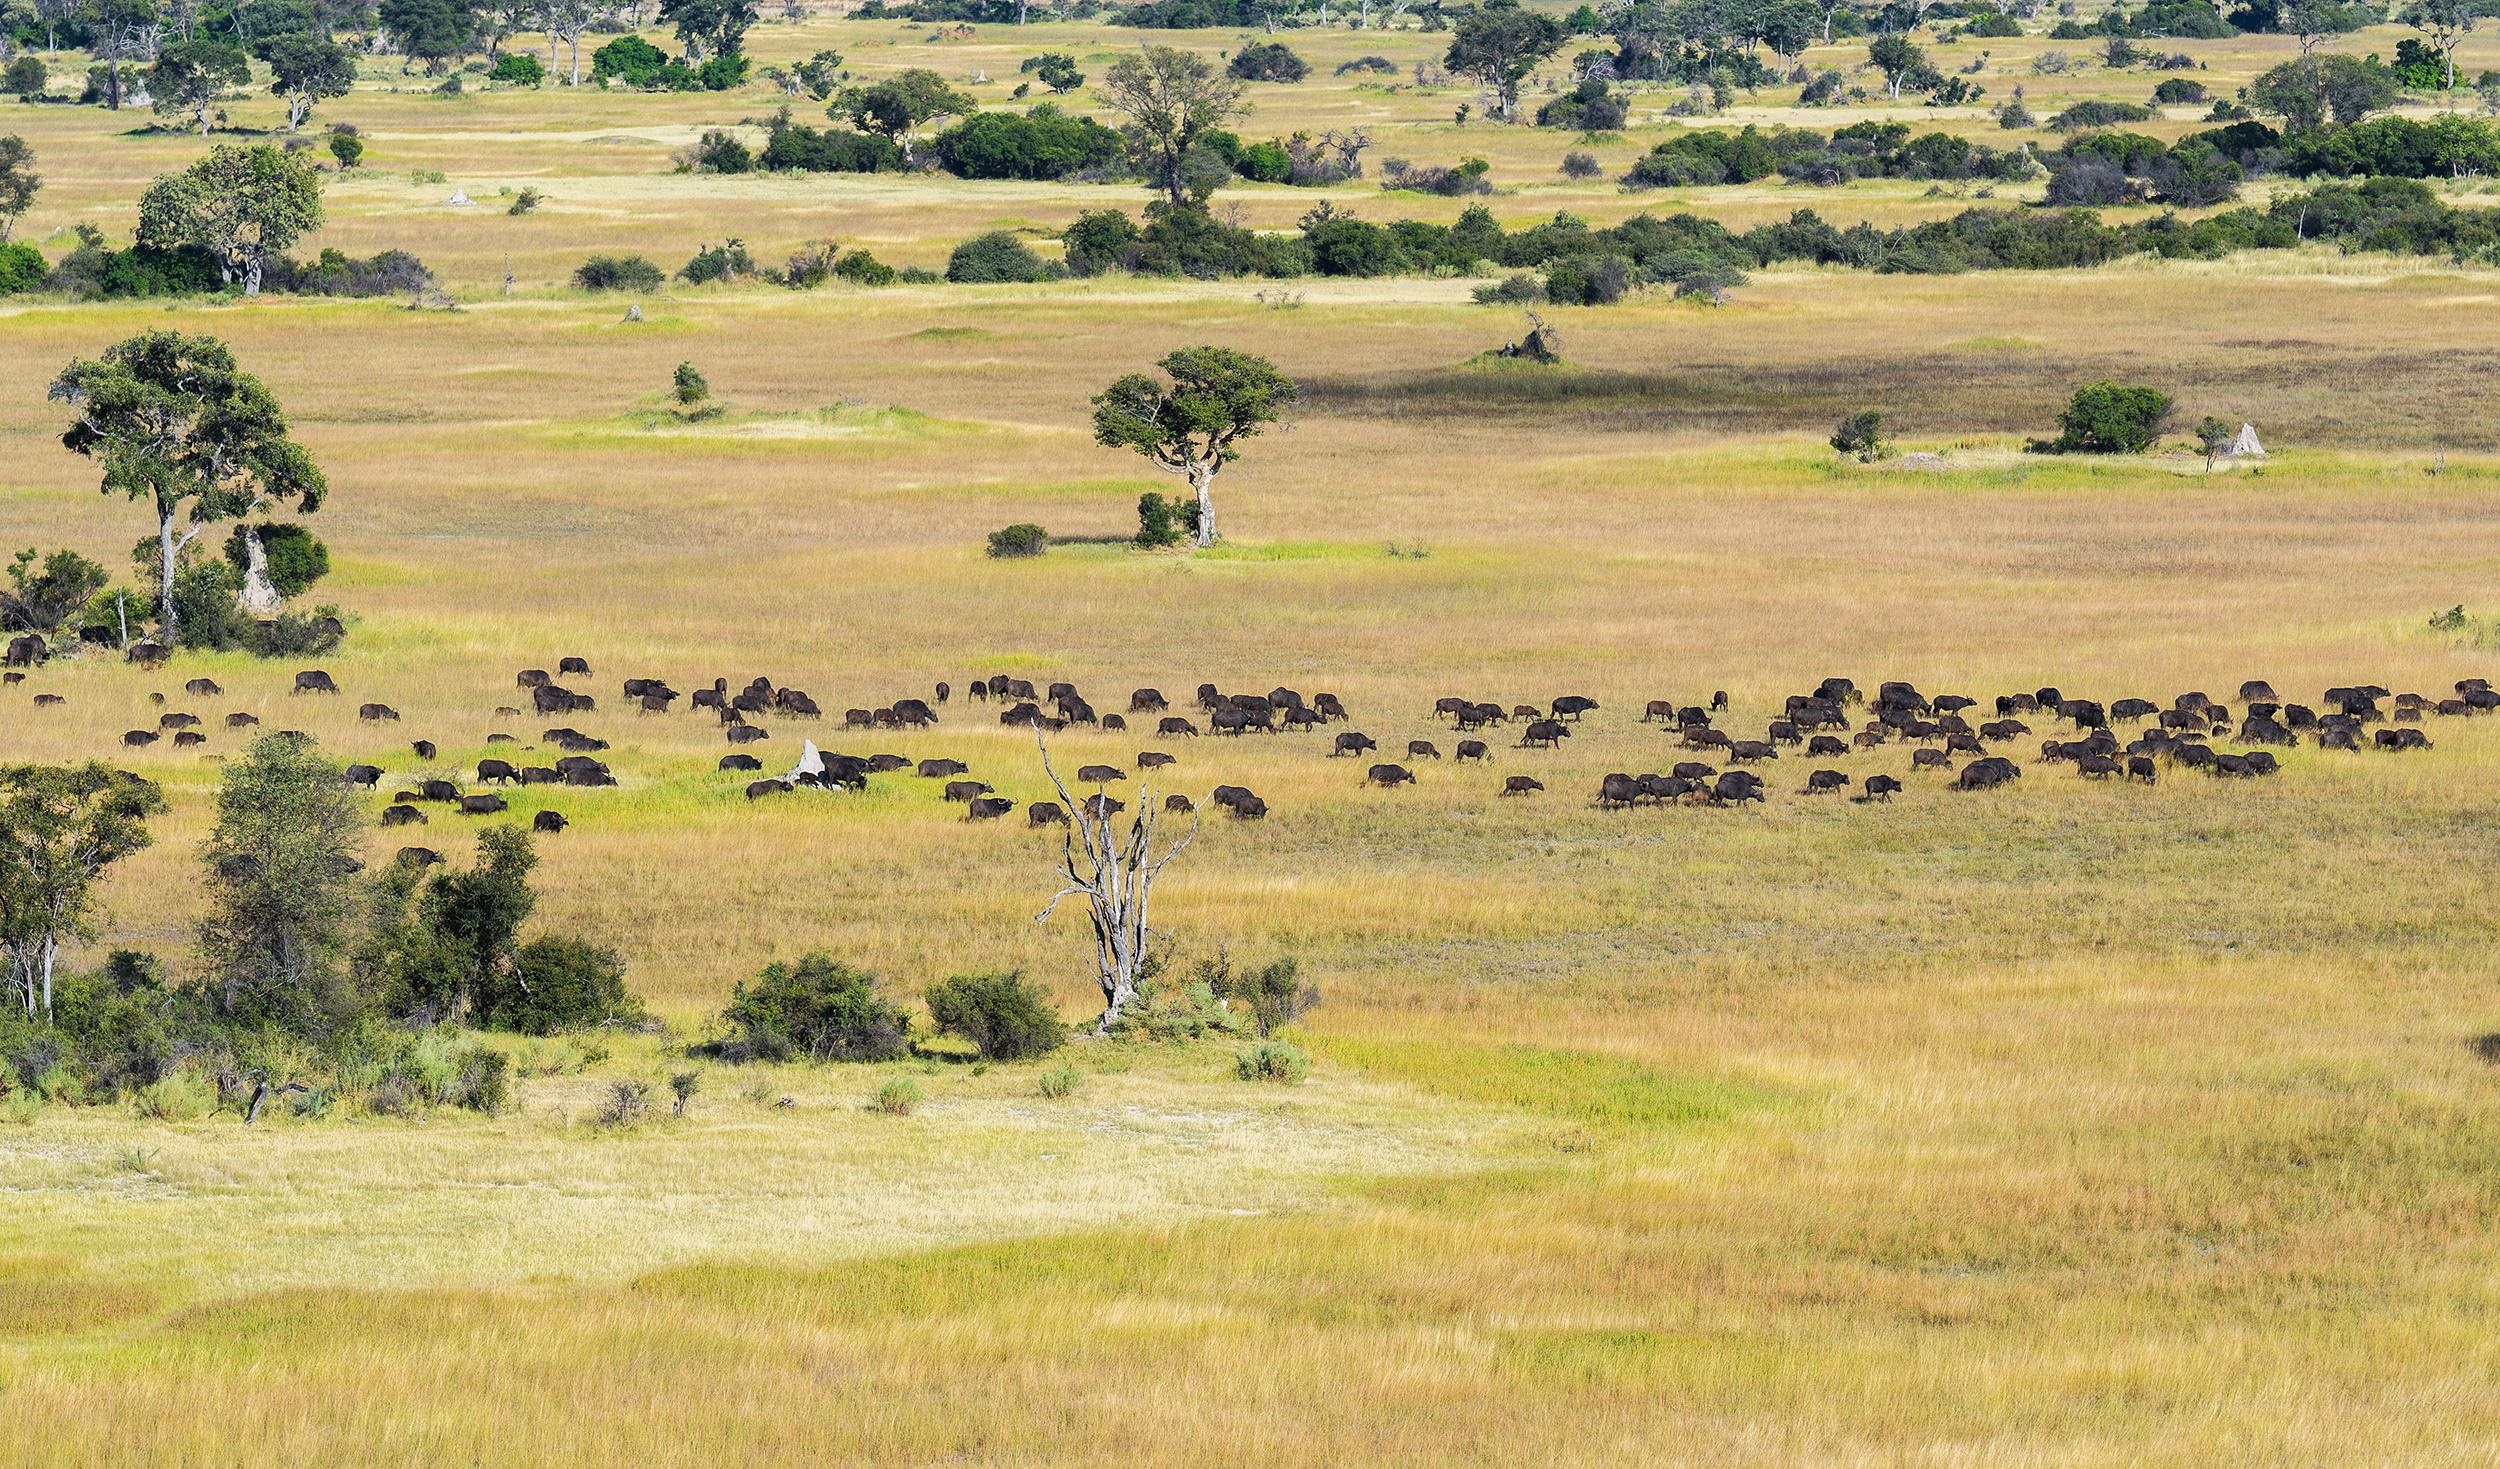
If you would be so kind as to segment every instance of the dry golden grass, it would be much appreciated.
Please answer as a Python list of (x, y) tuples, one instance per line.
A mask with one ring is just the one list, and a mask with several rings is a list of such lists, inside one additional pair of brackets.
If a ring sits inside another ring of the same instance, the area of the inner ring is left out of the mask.
[[(1320, 1055), (1299, 1091), (1229, 1080), (1225, 1049), (1079, 1051), (1074, 1099), (1032, 1095), (1032, 1067), (889, 1069), (712, 1073), (693, 1117), (621, 1137), (588, 1127), (603, 1082), (681, 1065), (669, 1051), (774, 956), (822, 946), (877, 969), (906, 997), (951, 971), (1020, 964), (1081, 1008), (1081, 933), (1030, 917), (1048, 893), (1048, 837), (968, 824), (926, 782), (881, 779), (867, 796), (747, 804), (709, 717), (568, 721), (616, 741), (617, 790), (514, 793), (577, 824), (543, 845), (541, 922), (625, 951), (671, 1034), (532, 1082), (517, 1115), (172, 1126), (54, 1108), (0, 1135), (0, 1377), (14, 1429), (0, 1462), (271, 1464), (926, 1462), (1873, 1464), (2487, 1463), (2495, 1370), (2492, 831), (2500, 828), (2500, 726), (2434, 724), (2422, 757), (2292, 756), (2267, 783), (2100, 787), (2038, 766), (2012, 792), (1959, 797), (1930, 779), (1887, 808), (1805, 800), (1805, 759), (1772, 766), (1764, 809), (1600, 813), (1601, 773), (1660, 767), (1641, 700), (1729, 690), (1742, 724), (1840, 672), (1986, 694), (2050, 682), (2108, 696), (2230, 695), (2246, 677), (2427, 691), (2493, 657), (2431, 635), (2427, 614), (2459, 602), (2487, 612), (2500, 541), (2488, 388), (2494, 275), (2424, 264), (2287, 253), (2206, 265), (1944, 280), (1775, 270), (1720, 309), (1647, 303), (1557, 315), (1572, 368), (1499, 373), (1467, 365), (1519, 323), (1465, 302), (1466, 282), (1298, 282), (1295, 310), (1239, 286), (681, 291), (623, 327), (622, 306), (538, 286), (597, 248), (663, 261), (733, 232), (772, 250), (825, 231), (933, 262), (967, 233), (1012, 216), (1054, 224), (1104, 193), (909, 180), (716, 180), (666, 174), (665, 154), (756, 100), (499, 95), (458, 102), (385, 92), (378, 77), (333, 114), (369, 122), (380, 164), (541, 182), (547, 213), (454, 215), (377, 176), (341, 187), (328, 243), (406, 246), (469, 298), (455, 314), (387, 303), (0, 309), (0, 546), (68, 544), (117, 566), (146, 526), (95, 492), (42, 385), (57, 365), (148, 324), (223, 336), (287, 403), (337, 488), (317, 527), (338, 557), (343, 697), (286, 695), (294, 665), (188, 658), (158, 674), (88, 660), (0, 694), (0, 757), (112, 756), (154, 689), (316, 733), (330, 749), (424, 774), (406, 740), (442, 744), (442, 769), (559, 720), (495, 718), (515, 672), (584, 654), (612, 699), (618, 680), (786, 681), (830, 711), (992, 671), (1071, 678), (1116, 709), (1130, 687), (1338, 691), (1392, 756), (1456, 693), (1608, 706), (1561, 749), (1375, 792), (1311, 736), (1171, 744), (1180, 789), (1238, 780), (1268, 797), (1261, 825), (1214, 822), (1168, 879), (1163, 919), (1188, 952), (1298, 953), (1328, 996), (1304, 1039)], [(1116, 373), (1197, 341), (1265, 352), (1312, 389), (1290, 430), (1253, 442), (1222, 496), (1232, 543), (1200, 557), (1064, 545), (1036, 562), (993, 562), (980, 537), (1011, 520), (1114, 535), (1167, 480), (1091, 445), (1085, 395)], [(2262, 474), (2012, 453), (2079, 382), (2102, 374), (2178, 394), (2188, 418), (2254, 420), (2278, 454)], [(213, 763), (167, 750), (127, 762), (165, 781), (177, 808), (109, 892), (104, 943), (181, 952)], [(1261, 134), (1381, 108), (1389, 152), (1541, 161), (1567, 141), (1437, 122), (1461, 95), (1262, 88)], [(107, 134), (92, 113), (27, 109), (25, 127), (57, 173), (36, 236), (105, 207), (197, 145)], [(1045, 795), (1028, 742), (960, 698), (914, 736), (775, 724), (768, 765), (797, 747), (959, 755), (1007, 795)], [(1962, 207), (1897, 189), (1704, 191), (1733, 220), (1811, 206), (1842, 219)], [(1879, 405), (1949, 473), (1835, 465), (1820, 447), (1843, 410)], [(774, 25), (768, 57), (837, 41), (861, 68), (919, 63), (917, 29)], [(1099, 27), (946, 51), (949, 68), (1007, 74), (1045, 44), (1095, 56), (1122, 40)], [(728, 406), (682, 426), (656, 410), (670, 367), (691, 360)], [(1664, 205), (1540, 183), (1501, 209), (1597, 215)], [(1323, 77), (1337, 58), (1427, 54), (1429, 37), (1297, 37)], [(908, 1119), (859, 1103), (901, 1069), (932, 1093)], [(2192, 45), (2225, 80), (2264, 64), (2271, 42)], [(1068, 760), (1119, 759), (1155, 742), (1072, 732)], [(440, 811), (412, 835), (461, 856), (472, 829)], [(2099, 73), (2059, 86), (2133, 96), (2149, 81)], [(1500, 777), (1534, 773), (1539, 800), (1499, 798)], [(1854, 774), (1906, 764), (1897, 750), (1843, 763)]]

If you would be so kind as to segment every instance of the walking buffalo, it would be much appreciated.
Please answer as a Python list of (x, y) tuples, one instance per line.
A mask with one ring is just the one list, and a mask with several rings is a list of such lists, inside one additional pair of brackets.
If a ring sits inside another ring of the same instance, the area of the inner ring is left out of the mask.
[(508, 804), (502, 796), (493, 794), (473, 794), (460, 797), (459, 805), (463, 815), (488, 815), (500, 813), (508, 809)]
[(560, 813), (552, 810), (541, 810), (534, 814), (532, 824), (533, 830), (542, 833), (559, 833), (565, 830), (569, 823), (566, 817)]
[(498, 759), (482, 759), (476, 765), (476, 779), (482, 783), (504, 782), (508, 783), (517, 779), (517, 771), (509, 762)]
[(1343, 757), (1368, 752), (1378, 752), (1377, 742), (1366, 735), (1355, 731), (1339, 732), (1335, 737), (1331, 758)]
[(1545, 788), (1539, 780), (1526, 775), (1510, 775), (1505, 778), (1501, 794), (1505, 796), (1519, 796), (1542, 792)]
[(300, 671), (294, 676), (292, 692), (298, 694), (311, 692), (335, 695), (339, 693), (338, 686), (327, 672), (319, 670)]
[(1384, 763), (1372, 765), (1367, 772), (1366, 783), (1386, 787), (1394, 787), (1402, 783), (1414, 783), (1415, 777), (1412, 772), (1400, 765)]

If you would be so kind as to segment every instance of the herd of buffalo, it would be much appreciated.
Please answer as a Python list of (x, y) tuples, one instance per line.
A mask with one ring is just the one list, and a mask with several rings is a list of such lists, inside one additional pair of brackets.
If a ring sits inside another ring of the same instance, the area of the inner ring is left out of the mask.
[[(1811, 691), (1788, 696), (1757, 738), (1720, 727), (1730, 701), (1721, 691), (1705, 703), (1647, 700), (1640, 721), (1659, 729), (1675, 759), (1664, 772), (1605, 774), (1594, 793), (1597, 806), (1737, 805), (1766, 799), (1765, 766), (1789, 755), (1830, 761), (1903, 746), (1909, 775), (1933, 771), (1959, 791), (1999, 788), (2023, 776), (2012, 749), (2035, 739), (2038, 765), (2066, 764), (2082, 777), (2155, 783), (2166, 766), (2243, 779), (2271, 776), (2280, 768), (2273, 750), (2309, 740), (2322, 750), (2399, 752), (2431, 748), (2421, 725), (2430, 716), (2464, 717), (2500, 709), (2500, 696), (2484, 678), (2463, 679), (2437, 698), (2373, 684), (2328, 688), (2315, 706), (2283, 700), (2263, 679), (2239, 684), (2235, 708), (2202, 692), (2180, 693), (2165, 706), (2144, 698), (2081, 700), (2050, 686), (1981, 699), (1886, 681), (1869, 696), (1847, 678), (1826, 678)], [(1074, 686), (993, 674), (966, 682), (964, 699), (994, 707), (997, 724), (1045, 733), (1077, 727), (1136, 734), (1156, 742), (1324, 731), (1329, 758), (1380, 757), (1379, 742), (1356, 729), (1337, 695), (1286, 689), (1228, 694), (1202, 683), (1182, 713), (1156, 688), (1136, 688), (1116, 712), (1101, 712)], [(759, 677), (734, 690), (724, 677), (684, 695), (659, 678), (626, 678), (618, 691), (637, 714), (668, 715), (679, 703), (713, 714), (732, 750), (717, 761), (720, 772), (746, 776), (750, 802), (805, 788), (864, 790), (871, 775), (907, 770), (934, 782), (975, 821), (999, 820), (1017, 808), (957, 759), (808, 752), (792, 771), (773, 777), (746, 747), (769, 739), (772, 721), (825, 721), (825, 711), (806, 692)], [(610, 743), (565, 724), (543, 728), (539, 746), (562, 752), (542, 764), (484, 757), (470, 782), (430, 774), (395, 792), (380, 818), (386, 828), (424, 824), (426, 802), (481, 816), (507, 810), (497, 786), (613, 787), (617, 778), (598, 756)], [(1556, 750), (1601, 706), (1595, 698), (1565, 694), (1541, 706), (1441, 697), (1432, 712), (1457, 736), (1446, 758), (1451, 765), (1493, 761), (1497, 728), (1516, 731), (1509, 749)], [(587, 659), (569, 657), (515, 679), (530, 708), (498, 706), (497, 719), (598, 714), (599, 698), (570, 686), (595, 679)], [(920, 730), (936, 724), (956, 690), (940, 681), (928, 698), (844, 710), (844, 730)], [(1885, 801), (1905, 788), (1900, 775), (1815, 765), (1800, 783), (1803, 795), (1856, 791), (1857, 801)], [(202, 716), (171, 709), (121, 737), (125, 747), (206, 745)], [(1387, 789), (1416, 783), (1415, 765), (1446, 759), (1438, 739), (1407, 739), (1402, 762), (1368, 762), (1361, 784)], [(1126, 806), (1108, 791), (1130, 768), (1086, 763), (1075, 778), (1094, 793), (1072, 805), (1105, 821)], [(1244, 786), (1215, 785), (1209, 801), (1239, 820), (1267, 816), (1267, 801)], [(1059, 801), (1035, 801), (1024, 808), (1029, 826), (1066, 825), (1072, 812)], [(337, 697), (340, 687), (325, 670), (296, 673), (293, 694)], [(378, 793), (389, 773), (364, 762), (345, 768), (349, 785)], [(43, 658), (12, 644), (6, 683), (18, 685)], [(1504, 774), (1499, 794), (1532, 797), (1546, 788), (1533, 774)], [(1148, 772), (1177, 764), (1176, 754), (1145, 749), (1132, 768)], [(389, 704), (363, 702), (358, 718), (376, 725), (400, 720)], [(224, 694), (211, 678), (191, 678), (182, 691), (202, 701)], [(548, 808), (534, 814), (537, 831), (562, 832), (568, 818)], [(246, 731), (261, 722), (248, 712), (223, 715), (226, 728)], [(409, 746), (420, 762), (436, 761), (436, 744), (420, 738)], [(1167, 809), (1194, 811), (1190, 796), (1171, 794)], [(405, 848), (404, 860), (440, 860), (426, 848)], [(61, 706), (62, 695), (36, 693), (36, 708)], [(497, 731), (487, 743), (520, 745), (518, 736)]]

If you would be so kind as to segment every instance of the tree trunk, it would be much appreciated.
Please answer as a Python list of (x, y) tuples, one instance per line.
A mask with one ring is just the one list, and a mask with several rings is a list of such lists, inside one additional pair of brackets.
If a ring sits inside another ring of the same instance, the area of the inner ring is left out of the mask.
[(174, 593), (176, 558), (179, 550), (174, 531), (174, 505), (160, 499), (160, 585), (159, 608), (163, 637), (169, 650), (179, 636)]
[(249, 256), (244, 271), (245, 289), (244, 293), (247, 298), (257, 296), (260, 292), (263, 269), (263, 263), (260, 254), (256, 252)]
[(1198, 509), (1197, 531), (1194, 544), (1201, 549), (1211, 546), (1216, 538), (1216, 523), (1211, 491), (1216, 469), (1213, 463), (1201, 462), (1190, 465), (1188, 475), (1197, 499)]
[(52, 934), (45, 934), (42, 945), (41, 968), (42, 1006), (44, 1019), (47, 1024), (51, 1022), (53, 1010), (53, 982), (58, 949), (57, 939)]

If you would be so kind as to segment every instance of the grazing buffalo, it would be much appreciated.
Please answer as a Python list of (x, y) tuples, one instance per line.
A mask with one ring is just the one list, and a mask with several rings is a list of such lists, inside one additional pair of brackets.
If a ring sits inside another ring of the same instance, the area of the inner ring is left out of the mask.
[(1212, 790), (1210, 798), (1217, 805), (1232, 808), (1244, 801), (1256, 799), (1254, 795), (1248, 788), (1229, 785), (1218, 785)]
[(770, 732), (758, 726), (739, 725), (728, 728), (725, 732), (727, 742), (733, 745), (742, 745), (769, 740)]
[(441, 779), (430, 779), (421, 782), (418, 789), (421, 799), (432, 801), (456, 801), (462, 793), (454, 782)]
[(1759, 778), (1746, 771), (1728, 771), (1720, 775), (1711, 791), (1712, 800), (1719, 803), (1753, 801), (1761, 804), (1766, 798)]
[(1713, 766), (1700, 762), (1687, 761), (1674, 764), (1671, 773), (1678, 778), (1690, 781), (1708, 781), (1714, 778), (1718, 772)]
[(1912, 765), (1914, 769), (1927, 768), (1942, 769), (1949, 765), (1949, 756), (1943, 750), (1929, 749), (1920, 749), (1912, 752)]
[(1382, 763), (1373, 765), (1367, 770), (1366, 783), (1386, 787), (1394, 787), (1402, 783), (1415, 783), (1415, 777), (1412, 772), (1397, 764)]
[(1840, 791), (1850, 783), (1845, 772), (1832, 769), (1818, 769), (1809, 773), (1805, 789), (1808, 794)]
[(613, 787), (616, 783), (613, 773), (602, 763), (587, 757), (576, 756), (558, 761), (556, 767), (565, 785), (575, 787)]
[(1331, 758), (1357, 755), (1367, 752), (1378, 752), (1377, 742), (1365, 734), (1353, 731), (1345, 731), (1335, 735)]
[(1268, 804), (1262, 799), (1254, 795), (1247, 795), (1230, 805), (1229, 810), (1236, 819), (1245, 820), (1262, 820), (1269, 812)]
[(13, 638), (7, 644), (5, 662), (10, 667), (27, 667), (41, 665), (51, 656), (48, 644), (42, 636), (30, 632)]
[(2107, 712), (2111, 720), (2130, 722), (2153, 716), (2160, 712), (2151, 701), (2139, 698), (2124, 698), (2116, 701), (2110, 705)]
[(926, 702), (916, 698), (899, 700), (892, 706), (897, 723), (909, 727), (916, 727), (937, 722), (937, 716)]
[(1887, 775), (1875, 774), (1867, 776), (1863, 783), (1863, 795), (1861, 799), (1886, 801), (1903, 789), (1902, 784), (1897, 778)]
[(1055, 802), (1036, 802), (1028, 806), (1028, 826), (1038, 827), (1054, 824), (1064, 826), (1069, 825), (1069, 818), (1065, 810)]
[(1152, 751), (1139, 752), (1136, 758), (1137, 767), (1142, 770), (1160, 769), (1176, 764), (1176, 757), (1168, 753)]
[(587, 678), (594, 676), (590, 664), (584, 659), (577, 656), (570, 656), (560, 659), (558, 669), (559, 676), (579, 676)]
[(1732, 741), (1728, 747), (1728, 758), (1733, 762), (1741, 762), (1780, 758), (1779, 753), (1768, 741)]
[(1116, 714), (1102, 716), (1101, 727), (1106, 732), (1118, 732), (1125, 733), (1128, 728), (1127, 721), (1122, 715)]
[(226, 715), (224, 722), (228, 728), (239, 729), (257, 726), (260, 722), (257, 716), (244, 712), (236, 712)]
[(437, 757), (437, 746), (430, 740), (419, 739), (411, 742), (412, 752), (421, 760), (431, 761)]
[(460, 797), (459, 806), (463, 815), (488, 815), (500, 813), (508, 809), (508, 804), (502, 796), (493, 794), (472, 794)]
[(132, 730), (125, 732), (120, 741), (126, 747), (143, 747), (157, 742), (161, 736), (157, 730)]
[(1993, 789), (2020, 778), (2021, 768), (2003, 757), (1987, 757), (1973, 761), (1959, 772), (1953, 787), (1960, 790), (1978, 790)]
[(1454, 757), (1455, 761), (1462, 762), (1471, 760), (1480, 761), (1488, 761), (1490, 757), (1488, 745), (1484, 741), (1475, 739), (1466, 739), (1458, 742)]
[(519, 777), (513, 765), (506, 761), (498, 759), (483, 759), (477, 763), (476, 776), (480, 783), (511, 782)]
[(1102, 822), (1126, 809), (1126, 803), (1099, 792), (1080, 802), (1079, 810), (1091, 820)]
[(559, 833), (565, 830), (569, 823), (566, 817), (560, 813), (552, 810), (540, 810), (533, 815), (532, 830), (542, 833)]
[(988, 783), (974, 780), (948, 781), (943, 790), (943, 798), (950, 801), (968, 801), (990, 794), (994, 788)]
[(790, 783), (779, 779), (765, 779), (749, 783), (745, 788), (745, 798), (751, 802), (772, 795), (786, 793), (792, 789)]
[(1519, 743), (1520, 748), (1558, 748), (1559, 742), (1570, 735), (1569, 729), (1559, 721), (1547, 719), (1538, 719), (1527, 726)]
[(1644, 793), (1639, 780), (1626, 773), (1611, 773), (1602, 777), (1596, 803), (1600, 809), (1621, 809), (1636, 803)]
[(1085, 765), (1080, 767), (1077, 773), (1080, 782), (1100, 784), (1126, 779), (1126, 772), (1115, 766), (1103, 765)]
[(195, 730), (186, 729), (176, 732), (174, 738), (175, 748), (189, 748), (204, 745), (207, 740), (207, 736)]
[(1313, 702), (1313, 707), (1324, 721), (1340, 722), (1350, 717), (1337, 694), (1324, 692), (1316, 695)]
[(2384, 728), (2374, 732), (2373, 741), (2378, 748), (2391, 751), (2424, 750), (2432, 748), (2432, 743), (2419, 728)]
[(1802, 733), (1797, 723), (1792, 720), (1774, 720), (1767, 726), (1766, 741), (1773, 744), (1796, 744), (1802, 741)]
[(1806, 753), (1811, 756), (1841, 757), (1848, 755), (1849, 745), (1836, 736), (1817, 734), (1807, 742)]
[(968, 802), (966, 820), (971, 821), (995, 820), (1004, 817), (1014, 809), (1016, 802), (1010, 799), (991, 797), (979, 797)]
[(1174, 793), (1166, 797), (1164, 809), (1168, 812), (1177, 813), (1194, 813), (1197, 809), (1195, 804), (1186, 794)]
[(524, 785), (549, 785), (562, 783), (562, 774), (552, 767), (530, 766), (521, 768), (518, 773), (519, 782)]
[(416, 846), (400, 847), (394, 858), (395, 862), (404, 865), (423, 867), (441, 864), (444, 860), (440, 854), (431, 849)]
[(1520, 796), (1541, 792), (1545, 789), (1542, 783), (1533, 777), (1522, 775), (1510, 775), (1505, 778), (1502, 792), (1503, 796)]
[(868, 757), (863, 763), (865, 770), (878, 773), (889, 773), (896, 770), (910, 768), (911, 763), (908, 757), (887, 753)]
[(183, 712), (169, 712), (160, 716), (159, 723), (160, 730), (186, 729), (197, 727), (201, 722), (197, 716)]
[(335, 695), (340, 692), (334, 680), (327, 672), (319, 670), (304, 670), (294, 676), (292, 692), (297, 694), (310, 693), (322, 693)]
[(1158, 735), (1165, 737), (1196, 737), (1199, 733), (1197, 726), (1188, 718), (1175, 716), (1160, 719), (1158, 723)]
[(953, 759), (934, 758), (921, 760), (915, 770), (920, 778), (941, 779), (968, 773), (968, 768), (963, 762)]
[(516, 687), (527, 690), (544, 687), (552, 682), (551, 675), (542, 669), (526, 669), (519, 672), (516, 678)]
[(1676, 706), (1671, 699), (1649, 700), (1645, 707), (1641, 722), (1671, 722), (1675, 715)]
[(2125, 775), (2131, 779), (2138, 779), (2148, 785), (2156, 783), (2157, 777), (2155, 762), (2149, 755), (2138, 754), (2127, 756), (2125, 764)]
[(1170, 707), (1167, 698), (1158, 690), (1150, 687), (1133, 690), (1129, 707), (1131, 713), (1161, 713)]
[(1600, 706), (1596, 700), (1576, 695), (1565, 695), (1552, 701), (1551, 710), (1555, 717), (1577, 721), (1586, 713), (1598, 710)]
[(2120, 761), (2115, 757), (2096, 755), (2087, 755), (2076, 761), (2079, 774), (2091, 778), (2105, 778), (2118, 775), (2123, 771)]
[(378, 702), (371, 702), (360, 705), (357, 718), (363, 722), (394, 722), (400, 719), (398, 712), (389, 706)]
[(427, 816), (411, 804), (394, 804), (387, 807), (382, 814), (381, 821), (385, 828), (414, 824), (427, 824)]
[(1443, 758), (1433, 742), (1418, 739), (1410, 741), (1406, 751), (1410, 759), (1428, 758), (1438, 760)]
[(184, 686), (186, 694), (198, 697), (215, 697), (223, 695), (223, 689), (212, 679), (203, 677), (187, 680)]
[(369, 790), (375, 789), (384, 773), (379, 767), (367, 764), (351, 764), (343, 771), (346, 785)]

